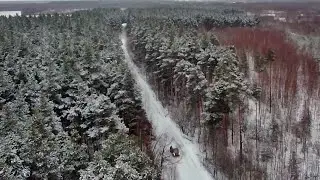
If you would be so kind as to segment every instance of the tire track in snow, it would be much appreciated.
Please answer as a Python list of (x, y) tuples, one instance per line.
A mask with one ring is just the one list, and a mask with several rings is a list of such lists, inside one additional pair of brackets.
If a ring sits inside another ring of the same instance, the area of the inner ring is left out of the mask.
[[(142, 96), (143, 107), (145, 110), (148, 118), (151, 122), (155, 131), (156, 136), (160, 137), (164, 135), (171, 141), (173, 146), (179, 147), (181, 156), (181, 160), (175, 165), (177, 179), (182, 180), (213, 180), (212, 176), (206, 169), (201, 162), (199, 155), (199, 147), (183, 136), (185, 136), (177, 125), (170, 117), (166, 116), (167, 113), (161, 102), (157, 100), (156, 96), (147, 82), (144, 76), (140, 73), (138, 68), (133, 62), (129, 54), (127, 47), (127, 35), (125, 29), (126, 23), (122, 24), (123, 28), (123, 32), (121, 36), (122, 46), (123, 52), (124, 50), (125, 60), (135, 80), (137, 85), (140, 89)], [(164, 145), (167, 142), (163, 142)]]

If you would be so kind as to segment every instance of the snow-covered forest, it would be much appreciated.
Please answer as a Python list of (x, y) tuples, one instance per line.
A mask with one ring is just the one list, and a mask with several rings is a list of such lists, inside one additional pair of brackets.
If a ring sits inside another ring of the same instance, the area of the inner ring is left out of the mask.
[[(178, 126), (186, 139), (199, 145), (199, 156), (204, 166), (214, 179), (320, 179), (320, 132), (319, 63), (314, 58), (317, 47), (310, 48), (311, 56), (304, 47), (308, 39), (285, 31), (265, 29), (259, 26), (259, 19), (239, 9), (217, 6), (199, 6), (186, 4), (169, 7), (149, 8), (97, 9), (61, 14), (42, 14), (34, 16), (0, 17), (0, 179), (57, 180), (62, 179), (101, 180), (139, 180), (176, 179), (163, 176), (167, 160), (164, 156), (169, 147), (161, 147), (163, 152), (155, 150), (160, 141), (159, 132), (154, 132), (155, 120), (149, 117), (144, 100), (145, 92), (138, 88), (139, 83), (125, 59), (131, 58), (144, 75), (164, 107), (168, 110), (168, 115), (158, 114), (162, 118), (170, 117)], [(126, 23), (126, 39), (119, 39), (123, 32), (122, 23)], [(128, 48), (128, 52), (124, 52), (123, 47)], [(306, 39), (300, 45), (300, 39)]]
[[(212, 8), (198, 8), (135, 10), (131, 11), (130, 28), (131, 48), (133, 52), (135, 61), (144, 70), (162, 102), (169, 110), (172, 117), (178, 124), (183, 132), (197, 140), (201, 146), (202, 152), (206, 159), (205, 164), (216, 179), (316, 179), (320, 177), (319, 136), (320, 125), (319, 118), (319, 64), (305, 48), (303, 52), (296, 43), (286, 31), (259, 26), (259, 20), (253, 16), (248, 16), (240, 10), (219, 8)], [(313, 44), (309, 52), (314, 52), (317, 44)]]
[(150, 128), (141, 105), (140, 95), (134, 87), (134, 82), (123, 60), (124, 56), (121, 47), (119, 36), (121, 32), (121, 10), (109, 10), (98, 9), (90, 11), (73, 12), (72, 16), (66, 15), (41, 15), (37, 17), (19, 17), (9, 18), (1, 17), (0, 38), (1, 55), (0, 124), (1, 141), (0, 148), (0, 179), (80, 179), (84, 180), (101, 179), (159, 179), (159, 173), (152, 160), (147, 138), (150, 138)]

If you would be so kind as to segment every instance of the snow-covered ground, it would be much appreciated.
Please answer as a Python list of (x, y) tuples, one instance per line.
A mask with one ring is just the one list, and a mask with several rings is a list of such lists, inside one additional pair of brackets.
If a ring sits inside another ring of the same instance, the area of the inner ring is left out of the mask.
[(7, 16), (5, 17), (14, 16), (21, 16), (21, 11), (0, 11), (0, 16)]
[(320, 50), (319, 52), (320, 46), (320, 36), (314, 35), (305, 35), (296, 33), (289, 30), (287, 30), (288, 38), (294, 42), (299, 48), (301, 50), (307, 50), (315, 59), (320, 61)]
[[(260, 166), (266, 172), (268, 179), (290, 179), (293, 174), (297, 174), (298, 179), (319, 179), (320, 174), (319, 161), (320, 163), (319, 155), (320, 149), (319, 143), (320, 135), (319, 131), (320, 127), (319, 119), (320, 115), (319, 106), (319, 97), (308, 95), (305, 87), (302, 69), (300, 67), (298, 75), (298, 80), (297, 93), (295, 97), (295, 101), (289, 105), (281, 106), (281, 99), (274, 99), (273, 102), (274, 103), (271, 114), (268, 105), (263, 102), (258, 102), (257, 100), (249, 98), (246, 102), (247, 108), (245, 114), (245, 120), (246, 130), (243, 134), (244, 154), (248, 159), (256, 159), (250, 157), (256, 157), (258, 153), (261, 160), (262, 154), (269, 154), (270, 158), (265, 161), (259, 161), (251, 160), (255, 166)], [(296, 127), (306, 131), (300, 122), (304, 118), (305, 108), (308, 109), (311, 117), (310, 134), (306, 139), (297, 137), (297, 132)], [(253, 68), (255, 65), (252, 53), (247, 53), (247, 57), (249, 68), (249, 75), (248, 80), (252, 83), (258, 81), (257, 73), (255, 73)], [(233, 145), (229, 145), (228, 149), (235, 154), (239, 154), (239, 143)], [(256, 133), (259, 140), (257, 142), (255, 137)], [(309, 97), (311, 102), (306, 104)], [(234, 117), (239, 116), (235, 113)], [(237, 132), (238, 127), (234, 128)], [(296, 172), (293, 171), (296, 167)], [(231, 129), (229, 133), (231, 136)], [(238, 138), (235, 142), (238, 142)], [(274, 142), (272, 141), (273, 136)]]
[(164, 172), (163, 176), (166, 180), (170, 179), (187, 180), (211, 180), (213, 179), (211, 175), (202, 164), (202, 157), (199, 150), (199, 146), (187, 139), (175, 122), (167, 115), (168, 111), (163, 107), (161, 103), (157, 98), (151, 87), (147, 82), (145, 77), (141, 74), (137, 66), (133, 62), (130, 56), (129, 51), (127, 48), (127, 35), (125, 30), (126, 24), (122, 24), (124, 28), (123, 33), (121, 36), (122, 46), (125, 56), (125, 60), (128, 65), (131, 72), (135, 79), (137, 86), (140, 90), (142, 95), (143, 107), (145, 109), (148, 118), (151, 122), (153, 126), (157, 139), (157, 146), (164, 148), (164, 155), (168, 154), (169, 149), (168, 146), (178, 147), (180, 151), (180, 157), (176, 158), (170, 157), (169, 159), (172, 164), (164, 163), (168, 166), (164, 168)]

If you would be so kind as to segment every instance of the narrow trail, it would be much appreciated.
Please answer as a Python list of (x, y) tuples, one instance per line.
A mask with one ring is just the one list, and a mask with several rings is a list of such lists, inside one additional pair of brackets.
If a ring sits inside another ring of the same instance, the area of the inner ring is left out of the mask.
[[(167, 111), (157, 99), (155, 94), (143, 75), (139, 71), (138, 67), (134, 63), (131, 58), (127, 46), (127, 42), (126, 23), (122, 24), (123, 28), (123, 33), (121, 34), (122, 48), (124, 52), (125, 58), (125, 62), (127, 63), (130, 70), (142, 95), (143, 108), (145, 109), (148, 118), (152, 124), (157, 138), (163, 146), (169, 143), (175, 147), (179, 147), (180, 153), (181, 155), (178, 159), (171, 157), (172, 161), (175, 161), (171, 167), (165, 170), (168, 172), (163, 175), (166, 180), (172, 179), (185, 180), (214, 180), (210, 174), (206, 169), (201, 162), (201, 157), (198, 145), (185, 138), (185, 136), (175, 122), (171, 118), (167, 116)], [(165, 149), (165, 153), (169, 151), (168, 149)], [(172, 172), (173, 169), (176, 172)]]

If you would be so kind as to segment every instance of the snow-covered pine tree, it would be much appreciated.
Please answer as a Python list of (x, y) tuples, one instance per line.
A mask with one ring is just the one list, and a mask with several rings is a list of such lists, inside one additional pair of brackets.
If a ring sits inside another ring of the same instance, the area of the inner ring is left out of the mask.
[[(129, 127), (125, 125), (134, 117), (142, 117), (146, 121), (141, 105), (140, 94), (135, 90), (133, 81), (122, 61), (123, 55), (119, 38), (122, 14), (116, 9), (104, 10), (97, 10), (76, 12), (70, 16), (66, 14), (40, 15), (36, 17), (28, 17), (0, 18), (1, 24), (0, 61), (0, 122), (1, 128), (0, 137), (1, 141), (0, 150), (0, 179), (72, 179), (80, 179), (80, 170), (86, 170), (93, 164), (101, 163), (96, 154), (103, 154), (110, 151), (105, 144), (112, 144), (112, 146), (131, 147), (124, 150), (119, 148), (112, 151), (116, 156), (129, 158), (119, 159), (118, 163), (130, 167), (134, 173), (134, 177), (149, 177), (153, 179), (159, 176), (157, 168), (153, 164), (152, 160), (141, 150), (134, 137), (127, 135)], [(126, 172), (123, 167), (115, 179)], [(111, 85), (116, 82), (120, 84), (112, 90)], [(119, 137), (122, 141), (116, 141), (113, 137)], [(115, 161), (108, 159), (110, 164), (114, 165)], [(109, 95), (108, 90), (113, 91)], [(106, 175), (114, 172), (109, 171)], [(150, 130), (149, 126), (146, 131)]]

